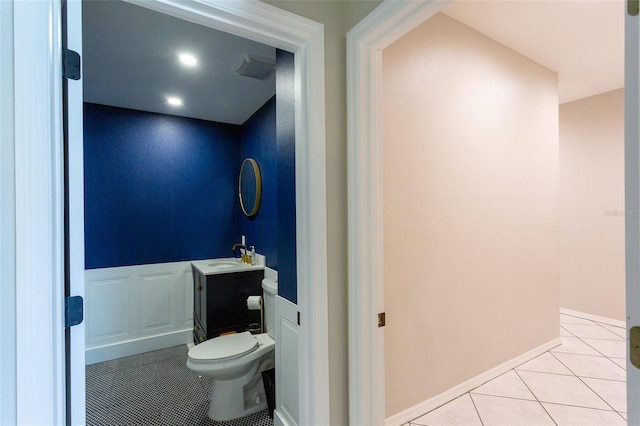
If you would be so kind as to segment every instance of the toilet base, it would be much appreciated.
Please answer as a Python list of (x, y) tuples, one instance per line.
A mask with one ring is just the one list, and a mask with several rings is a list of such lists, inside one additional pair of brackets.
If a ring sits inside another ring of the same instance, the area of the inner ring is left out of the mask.
[(208, 417), (215, 421), (226, 421), (246, 416), (262, 410), (267, 409), (267, 404), (261, 374), (254, 376), (250, 383), (243, 386), (242, 383), (235, 383), (243, 380), (218, 381), (214, 380), (213, 387), (210, 398), (210, 403), (208, 413)]

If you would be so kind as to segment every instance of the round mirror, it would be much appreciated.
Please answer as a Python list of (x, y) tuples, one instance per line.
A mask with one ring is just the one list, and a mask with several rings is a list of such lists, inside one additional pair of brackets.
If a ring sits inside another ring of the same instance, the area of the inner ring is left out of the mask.
[(240, 172), (239, 179), (239, 195), (240, 203), (243, 213), (248, 217), (256, 215), (258, 211), (261, 199), (261, 177), (259, 168), (257, 163), (254, 159), (248, 158), (243, 161)]

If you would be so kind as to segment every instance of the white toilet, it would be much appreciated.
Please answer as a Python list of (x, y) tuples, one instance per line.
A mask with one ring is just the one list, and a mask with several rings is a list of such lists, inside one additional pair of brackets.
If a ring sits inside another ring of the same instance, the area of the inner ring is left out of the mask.
[(265, 278), (262, 282), (265, 333), (254, 335), (249, 332), (227, 335), (211, 339), (197, 345), (188, 351), (187, 367), (200, 375), (214, 379), (208, 415), (214, 421), (226, 421), (242, 417), (267, 408), (261, 373), (275, 366), (275, 296), (277, 292), (277, 281)]

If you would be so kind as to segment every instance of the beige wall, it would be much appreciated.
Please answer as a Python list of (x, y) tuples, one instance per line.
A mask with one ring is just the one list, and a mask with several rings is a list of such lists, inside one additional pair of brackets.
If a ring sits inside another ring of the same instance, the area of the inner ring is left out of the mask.
[(624, 213), (624, 89), (615, 91), (560, 105), (560, 307), (625, 321)]
[(558, 336), (558, 102), (556, 74), (442, 14), (436, 16), (384, 50), (384, 264), (386, 327), (385, 335), (386, 377), (386, 415), (391, 416), (549, 341)]
[(377, 0), (341, 1), (340, 0), (314, 1), (266, 0), (267, 3), (324, 24), (325, 42), (325, 74), (327, 181), (328, 277), (330, 384), (330, 417), (332, 426), (348, 425), (348, 373), (347, 298), (348, 294), (347, 277), (347, 173), (346, 142), (347, 138), (346, 123), (346, 33), (381, 2)]

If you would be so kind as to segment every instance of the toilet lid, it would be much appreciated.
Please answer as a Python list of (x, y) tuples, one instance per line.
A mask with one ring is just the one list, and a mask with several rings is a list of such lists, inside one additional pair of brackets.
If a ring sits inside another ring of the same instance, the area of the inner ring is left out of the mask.
[(188, 357), (194, 361), (209, 361), (230, 359), (242, 356), (255, 350), (258, 345), (258, 343), (254, 336), (249, 332), (242, 332), (244, 333), (233, 334), (217, 337), (206, 341), (197, 345), (189, 350)]

